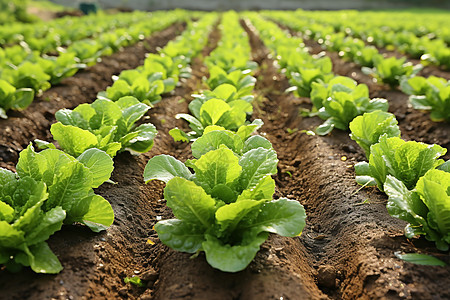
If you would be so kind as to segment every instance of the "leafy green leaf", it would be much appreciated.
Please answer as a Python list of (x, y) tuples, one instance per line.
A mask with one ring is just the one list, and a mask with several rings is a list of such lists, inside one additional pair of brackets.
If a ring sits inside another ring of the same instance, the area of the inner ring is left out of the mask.
[(430, 170), (422, 177), (421, 177), (417, 183), (416, 188), (417, 192), (429, 210), (427, 217), (427, 221), (430, 227), (439, 233), (439, 239), (431, 239), (436, 241), (437, 248), (447, 252), (450, 242), (450, 173), (439, 170)]
[(251, 124), (243, 125), (239, 126), (239, 127), (236, 133), (240, 136), (242, 140), (246, 140), (252, 133), (262, 127), (263, 123), (264, 124), (262, 120), (258, 119), (255, 119)]
[(239, 190), (241, 191), (254, 188), (258, 184), (261, 179), (267, 175), (275, 174), (277, 171), (277, 165), (278, 161), (277, 156), (275, 151), (262, 148), (258, 148), (249, 151), (244, 154), (239, 161), (239, 163), (242, 167), (242, 173), (239, 179)]
[(55, 274), (60, 272), (63, 268), (55, 254), (51, 250), (47, 243), (43, 242), (30, 247), (28, 255), (30, 265), (33, 271), (37, 273), (42, 273)]
[(128, 277), (124, 278), (124, 282), (127, 283), (131, 283), (139, 287), (143, 287), (145, 286), (144, 283), (142, 283), (141, 279), (137, 276), (133, 276), (132, 278)]
[(273, 149), (272, 145), (270, 142), (270, 141), (263, 137), (258, 135), (254, 135), (256, 136), (252, 136), (247, 139), (244, 144), (243, 153), (245, 153), (253, 149), (260, 148), (269, 149), (267, 150)]
[(213, 267), (225, 272), (237, 272), (245, 269), (255, 256), (259, 250), (260, 246), (267, 238), (267, 233), (262, 233), (246, 244), (234, 245), (224, 244), (216, 238), (210, 235), (206, 235), (206, 241), (202, 243), (202, 248), (204, 249), (208, 263)]
[(284, 198), (264, 203), (256, 219), (252, 222), (251, 227), (256, 233), (267, 232), (275, 233), (283, 236), (292, 237), (300, 235), (305, 225), (306, 213), (302, 205), (297, 201)]
[(371, 169), (369, 163), (365, 162), (360, 162), (354, 165), (356, 177), (355, 179), (358, 184), (365, 186), (376, 186), (377, 182), (373, 176), (372, 178), (372, 174)]
[(64, 125), (61, 123), (56, 123), (51, 126), (50, 130), (54, 138), (65, 151), (74, 156), (78, 156), (86, 150), (90, 148), (93, 148), (97, 145), (98, 141), (96, 136), (90, 132), (80, 128), (69, 125)]
[(192, 177), (192, 173), (189, 170), (183, 163), (168, 155), (159, 155), (150, 159), (147, 164), (144, 170), (144, 181), (147, 183), (152, 180), (156, 179), (167, 183), (172, 179), (176, 177), (180, 177), (188, 180)]
[(114, 168), (112, 158), (105, 152), (95, 148), (91, 148), (83, 152), (77, 159), (79, 161), (87, 168), (91, 171), (91, 173), (93, 180), (93, 188), (96, 188), (109, 179)]
[(397, 124), (398, 123), (393, 114), (381, 111), (373, 111), (375, 112), (366, 113), (361, 116), (357, 116), (349, 125), (351, 132), (350, 137), (358, 143), (364, 150), (368, 159), (370, 156), (370, 146), (379, 142), (379, 137), (385, 134), (389, 137), (400, 137), (400, 130)]
[(217, 184), (231, 184), (241, 173), (242, 168), (239, 164), (239, 160), (229, 148), (221, 148), (220, 149), (208, 152), (199, 158), (194, 164), (194, 168), (196, 177), (195, 182), (201, 185), (208, 194)]
[(106, 229), (111, 226), (114, 220), (114, 212), (109, 202), (102, 197), (98, 195), (93, 195), (90, 199), (89, 207), (87, 212), (82, 218), (81, 222), (88, 226), (91, 230), (95, 232), (99, 232)]
[(433, 169), (444, 162), (438, 158), (446, 153), (447, 150), (437, 145), (430, 145), (413, 141), (406, 142), (397, 137), (388, 138), (386, 135), (380, 136), (379, 143), (371, 145), (371, 153), (369, 161), (371, 174), (376, 180), (380, 190), (382, 190), (385, 179), (388, 174), (392, 175), (404, 182), (406, 186), (410, 189), (414, 187), (418, 179), (424, 175), (428, 170)]
[(253, 200), (266, 201), (270, 201), (275, 191), (275, 182), (273, 178), (269, 175), (261, 178), (255, 187), (248, 189), (243, 190), (241, 194), (238, 197), (236, 201), (237, 202), (244, 200)]
[(224, 101), (220, 99), (211, 99), (203, 103), (203, 104), (200, 109), (200, 120), (203, 126), (212, 125), (216, 124), (225, 113), (230, 110), (231, 106)]
[(19, 156), (19, 160), (16, 168), (18, 175), (21, 177), (29, 176), (38, 181), (42, 179), (42, 174), (46, 168), (46, 162), (44, 158), (40, 155), (35, 152), (33, 146), (30, 144), (27, 148), (20, 152)]
[[(220, 146), (223, 145), (230, 149), (234, 152), (239, 152), (239, 149), (236, 149), (234, 134), (229, 131), (227, 132), (223, 130), (215, 130), (217, 131), (212, 131), (205, 133), (199, 138), (193, 142), (191, 146), (192, 154), (195, 158), (199, 158), (203, 155), (209, 152), (209, 151), (219, 149)], [(242, 145), (242, 139), (241, 142)]]
[(164, 191), (164, 196), (167, 201), (167, 206), (172, 208), (174, 215), (178, 218), (187, 222), (201, 226), (204, 228), (208, 228), (213, 224), (215, 209), (215, 200), (205, 192), (202, 187), (197, 186), (194, 182), (189, 181), (183, 178), (176, 177), (168, 182)]
[(400, 259), (411, 263), (420, 265), (437, 266), (446, 266), (448, 265), (444, 262), (432, 256), (423, 254), (413, 253), (401, 254), (397, 252), (394, 252), (395, 256)]
[(155, 224), (155, 230), (157, 231), (159, 239), (166, 245), (178, 251), (186, 252), (190, 253), (194, 253), (201, 249), (202, 243), (205, 239), (204, 234), (205, 229), (198, 225), (187, 222), (182, 220), (174, 219), (160, 221)]
[(239, 223), (249, 212), (254, 211), (259, 209), (263, 203), (261, 201), (253, 200), (241, 200), (241, 201), (229, 204), (221, 207), (217, 210), (215, 215), (217, 224), (220, 226), (220, 231), (223, 232), (227, 231), (231, 233), (235, 230)]
[(410, 238), (415, 235), (429, 233), (434, 234), (426, 222), (426, 217), (428, 209), (426, 207), (415, 192), (409, 191), (401, 181), (390, 175), (388, 175), (384, 185), (384, 189), (389, 198), (387, 205), (387, 209), (390, 215), (397, 218), (407, 221), (410, 225), (405, 228), (405, 235)]
[(29, 231), (25, 237), (28, 245), (32, 245), (44, 242), (52, 235), (57, 231), (61, 229), (63, 222), (66, 217), (65, 211), (60, 207), (55, 207), (44, 214), (41, 219), (39, 223), (36, 227)]

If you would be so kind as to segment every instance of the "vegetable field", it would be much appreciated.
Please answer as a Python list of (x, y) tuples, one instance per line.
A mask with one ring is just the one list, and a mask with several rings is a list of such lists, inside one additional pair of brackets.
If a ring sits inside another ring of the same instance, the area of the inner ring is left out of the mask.
[(30, 24), (14, 21), (0, 26), (0, 299), (450, 299), (450, 13), (443, 11), (424, 12), (406, 11), (322, 11), (198, 12), (175, 10), (66, 17)]

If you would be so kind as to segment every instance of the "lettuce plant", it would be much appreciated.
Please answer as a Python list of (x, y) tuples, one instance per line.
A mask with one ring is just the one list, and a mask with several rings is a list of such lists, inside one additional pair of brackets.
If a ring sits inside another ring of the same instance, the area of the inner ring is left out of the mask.
[(327, 84), (313, 83), (313, 89), (311, 92), (311, 100), (318, 111), (318, 116), (326, 121), (315, 130), (320, 135), (326, 135), (335, 128), (345, 130), (349, 130), (349, 124), (354, 118), (367, 112), (377, 111), (375, 110), (387, 111), (388, 107), (387, 100), (379, 98), (370, 99), (367, 86), (363, 84), (358, 84), (352, 79), (338, 76), (332, 80)]
[(375, 57), (380, 55), (378, 51), (379, 50), (372, 46), (366, 46), (368, 47), (364, 47), (357, 51), (353, 57), (354, 61), (361, 66), (366, 67), (373, 68), (374, 64)]
[(75, 55), (82, 63), (88, 65), (86, 66), (91, 66), (95, 65), (102, 55), (111, 55), (113, 51), (109, 47), (109, 50), (103, 47), (102, 43), (97, 40), (88, 39), (84, 39), (86, 40), (81, 40), (74, 43), (67, 48), (65, 52), (70, 52), (75, 54)]
[(112, 159), (103, 151), (96, 149), (89, 149), (76, 158), (56, 149), (49, 149), (36, 153), (30, 144), (26, 149), (21, 152), (17, 166), (17, 174), (4, 169), (0, 169), (0, 264), (5, 264), (10, 270), (17, 270), (20, 265), (31, 266), (32, 270), (38, 273), (58, 273), (62, 268), (57, 258), (52, 252), (45, 241), (64, 224), (83, 223), (95, 232), (103, 231), (113, 223), (114, 213), (108, 201), (94, 193), (93, 189), (100, 185), (109, 178), (113, 169)]
[(359, 84), (354, 80), (348, 77), (344, 76), (336, 76), (324, 84), (324, 83), (313, 82), (311, 88), (310, 98), (313, 105), (313, 112), (317, 111), (323, 107), (323, 102), (332, 95), (336, 92), (345, 92), (351, 94), (355, 99), (364, 98), (368, 98), (369, 95), (367, 86), (363, 84)]
[(251, 132), (247, 133), (243, 132), (234, 133), (219, 126), (209, 126), (205, 128), (203, 135), (194, 141), (191, 146), (192, 154), (195, 158), (199, 158), (203, 155), (210, 151), (219, 149), (224, 146), (233, 151), (236, 155), (241, 156), (252, 149), (261, 148), (270, 150), (273, 149), (272, 144), (264, 137), (257, 135), (249, 136)]
[(370, 147), (369, 163), (365, 162), (361, 162), (355, 165), (356, 180), (359, 184), (372, 186), (377, 185), (382, 192), (387, 175), (391, 175), (403, 182), (408, 189), (414, 188), (420, 177), (424, 176), (427, 171), (435, 168), (443, 164), (443, 159), (437, 159), (446, 153), (446, 149), (436, 144), (430, 145), (414, 141), (404, 141), (398, 137), (394, 137), (388, 138), (386, 134), (379, 138), (379, 142)]
[(175, 141), (190, 141), (202, 135), (204, 130), (207, 126), (214, 125), (222, 127), (225, 129), (235, 131), (241, 133), (249, 134), (262, 126), (262, 121), (258, 119), (249, 124), (247, 121), (247, 115), (252, 112), (252, 105), (247, 101), (242, 99), (238, 99), (227, 102), (228, 101), (218, 98), (198, 97), (189, 103), (189, 109), (192, 115), (188, 114), (177, 114), (176, 117), (181, 118), (189, 122), (189, 126), (194, 131), (186, 133), (177, 128), (172, 129), (169, 133), (173, 137)]
[(86, 67), (86, 65), (79, 63), (78, 57), (75, 57), (75, 53), (68, 52), (70, 53), (61, 53), (58, 57), (50, 56), (38, 59), (37, 62), (41, 67), (44, 72), (50, 76), (50, 83), (53, 85), (59, 84), (62, 79), (73, 76), (78, 70)]
[(136, 70), (128, 70), (123, 72), (113, 84), (113, 85), (107, 88), (106, 93), (98, 94), (101, 96), (103, 95), (107, 98), (116, 101), (123, 97), (130, 96), (135, 97), (145, 104), (149, 105), (153, 105), (161, 100), (161, 95), (165, 90), (164, 82), (162, 79), (162, 73), (158, 72), (154, 73), (149, 76), (143, 74)]
[[(299, 202), (283, 198), (272, 200), (276, 185), (270, 175), (276, 173), (277, 160), (276, 153), (272, 150), (261, 148), (252, 149), (238, 158), (231, 149), (225, 148), (209, 151), (197, 160), (188, 161), (186, 165), (170, 156), (164, 155), (157, 156), (149, 160), (144, 172), (145, 182), (156, 179), (166, 182), (164, 194), (167, 204), (172, 210), (176, 218), (157, 222), (155, 227), (161, 241), (175, 250), (190, 253), (204, 251), (208, 262), (212, 267), (228, 272), (236, 272), (242, 270), (253, 260), (261, 245), (267, 238), (269, 232), (291, 237), (300, 235), (305, 223), (305, 210)], [(194, 169), (194, 175), (187, 167)]]
[(409, 223), (405, 229), (405, 235), (409, 238), (418, 235), (424, 235), (427, 239), (436, 243), (436, 247), (442, 251), (448, 251), (450, 243), (450, 173), (440, 170), (432, 169), (419, 179), (414, 190), (410, 191), (403, 182), (388, 174), (384, 187), (385, 192), (389, 197), (387, 207), (390, 214)]
[(0, 264), (4, 264), (9, 270), (14, 271), (19, 270), (21, 265), (26, 266), (30, 266), (35, 273), (57, 273), (61, 271), (62, 267), (58, 259), (49, 247), (46, 241), (54, 232), (60, 230), (66, 215), (65, 211), (59, 205), (47, 210), (43, 210), (43, 205), (47, 203), (49, 195), (45, 183), (41, 181), (36, 181), (28, 175), (17, 179), (17, 175), (8, 170), (0, 168)]
[(47, 149), (38, 153), (33, 148), (30, 144), (26, 149), (21, 152), (17, 166), (17, 174), (19, 178), (26, 177), (30, 177), (39, 182), (44, 182), (48, 189), (48, 200), (44, 203), (43, 207), (46, 211), (60, 205), (66, 213), (66, 218), (63, 224), (71, 224), (75, 222), (80, 222), (90, 227), (93, 231), (98, 232), (105, 229), (112, 224), (114, 216), (111, 206), (108, 202), (100, 196), (94, 194), (93, 188), (96, 188), (109, 179), (113, 169), (113, 161), (105, 152), (98, 149), (88, 149), (79, 156), (75, 158), (62, 151), (55, 149)]
[(154, 54), (150, 54), (146, 59), (143, 66), (133, 70), (128, 70), (122, 71), (118, 77), (112, 77), (115, 81), (113, 85), (107, 88), (106, 92), (100, 93), (100, 95), (112, 100), (116, 101), (122, 97), (127, 96), (132, 96), (144, 103), (151, 106), (161, 100), (161, 94), (169, 92), (175, 88), (180, 72), (175, 62), (169, 56), (162, 56)]
[(29, 88), (33, 89), (36, 93), (40, 93), (50, 88), (50, 82), (49, 84), (50, 76), (46, 74), (39, 64), (26, 61), (12, 71), (10, 76), (11, 80), (8, 81), (17, 88)]
[(221, 31), (222, 38), (218, 45), (205, 60), (205, 63), (210, 70), (213, 66), (217, 66), (223, 70), (228, 74), (238, 70), (245, 73), (248, 69), (253, 70), (257, 68), (257, 63), (250, 60), (251, 50), (247, 34), (246, 33), (239, 23), (239, 16), (235, 11), (230, 11), (222, 15), (222, 21), (219, 27)]
[(393, 88), (399, 85), (401, 80), (406, 77), (411, 77), (418, 73), (422, 68), (423, 66), (420, 64), (413, 66), (412, 63), (405, 63), (406, 59), (405, 57), (398, 59), (394, 57), (386, 58), (379, 56), (374, 56), (374, 66), (372, 69), (370, 68), (363, 67), (362, 70), (366, 74), (374, 76), (378, 81), (388, 84), (392, 88)]
[(164, 89), (163, 93), (167, 93), (174, 89), (178, 81), (180, 76), (186, 77), (186, 73), (190, 73), (186, 68), (187, 62), (179, 62), (180, 58), (176, 56), (172, 57), (165, 54), (153, 54), (148, 54), (143, 66), (138, 69), (148, 76), (150, 76), (155, 73), (161, 73), (161, 78), (163, 81), (165, 89)]
[(365, 113), (361, 116), (357, 116), (349, 125), (351, 132), (350, 136), (365, 152), (367, 159), (370, 157), (370, 147), (374, 144), (378, 143), (380, 136), (386, 134), (387, 138), (394, 137), (400, 137), (400, 130), (397, 124), (398, 123), (394, 115), (390, 113), (381, 111), (373, 111), (375, 112)]
[(415, 109), (427, 110), (431, 111), (430, 118), (436, 122), (444, 120), (450, 122), (450, 81), (446, 81), (445, 79), (433, 76), (426, 78), (420, 76), (416, 76), (401, 82), (401, 87), (404, 92), (410, 95), (409, 100)]
[[(212, 90), (206, 90), (201, 94), (193, 94), (194, 99), (190, 102), (195, 101), (191, 106), (197, 106), (202, 104), (210, 99), (216, 98), (221, 99), (228, 103), (237, 100), (243, 100), (250, 103), (253, 101), (254, 97), (251, 93), (252, 90), (243, 92), (243, 90), (239, 90), (235, 86), (230, 84), (225, 83), (218, 86)], [(246, 90), (246, 88), (243, 89)]]
[(57, 112), (55, 116), (59, 122), (52, 125), (50, 130), (54, 138), (58, 142), (62, 149), (71, 155), (77, 156), (84, 152), (86, 149), (95, 148), (101, 149), (111, 156), (115, 156), (117, 152), (127, 149), (142, 153), (149, 151), (152, 147), (154, 138), (157, 133), (156, 128), (151, 124), (144, 124), (137, 126), (135, 123), (151, 108), (133, 97), (123, 97), (116, 102), (106, 99), (98, 99), (91, 104), (84, 104), (77, 106), (74, 110), (64, 109)]
[(309, 97), (311, 92), (313, 83), (316, 82), (322, 83), (326, 83), (335, 76), (331, 73), (332, 69), (332, 63), (329, 57), (322, 57), (310, 62), (299, 62), (295, 65), (291, 65), (290, 67), (295, 69), (290, 72), (290, 78), (289, 83), (293, 86), (286, 91), (294, 91), (294, 94), (298, 97)]
[(205, 81), (210, 89), (213, 90), (222, 85), (227, 84), (234, 86), (237, 92), (237, 97), (241, 97), (245, 96), (250, 95), (254, 87), (257, 79), (250, 75), (251, 70), (249, 69), (243, 71), (239, 70), (236, 70), (229, 73), (217, 66), (212, 66), (209, 70), (209, 78)]
[(25, 88), (17, 89), (13, 86), (4, 80), (0, 80), (0, 117), (6, 119), (7, 117), (6, 112), (11, 109), (16, 110), (20, 110), (24, 109), (29, 106), (32, 102), (34, 97), (34, 91), (29, 88)]

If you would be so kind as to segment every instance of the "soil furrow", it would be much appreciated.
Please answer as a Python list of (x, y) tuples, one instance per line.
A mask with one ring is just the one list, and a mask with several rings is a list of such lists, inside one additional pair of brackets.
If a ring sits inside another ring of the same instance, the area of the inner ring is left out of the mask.
[[(362, 158), (358, 146), (348, 137), (348, 133), (336, 130), (324, 137), (306, 135), (301, 131), (313, 129), (322, 122), (317, 118), (302, 118), (298, 113), (300, 107), (305, 106), (305, 99), (299, 99), (282, 93), (289, 85), (287, 79), (278, 73), (271, 59), (264, 57), (259, 57), (261, 65), (257, 90), (262, 92), (260, 106), (261, 116), (265, 122), (263, 129), (274, 145), (280, 159), (277, 183), (280, 194), (297, 199), (304, 205), (308, 216), (307, 225), (300, 239), (300, 252), (315, 270), (317, 286), (323, 291), (314, 296), (318, 298), (324, 294), (332, 299), (447, 299), (450, 294), (448, 278), (450, 268), (427, 267), (408, 264), (394, 257), (394, 251), (408, 252), (429, 251), (440, 258), (448, 261), (449, 257), (435, 250), (434, 245), (421, 239), (407, 240), (403, 235), (404, 222), (389, 216), (385, 208), (386, 196), (372, 188), (358, 191), (359, 187), (354, 180), (353, 164)], [(260, 52), (264, 45), (252, 32), (252, 47)], [(292, 134), (286, 132), (289, 127)]]
[(13, 168), (17, 161), (19, 152), (35, 139), (51, 140), (51, 135), (49, 131), (50, 125), (55, 122), (54, 113), (60, 109), (65, 108), (73, 108), (80, 104), (94, 101), (98, 92), (102, 91), (112, 84), (112, 75), (118, 75), (122, 70), (131, 69), (143, 64), (147, 52), (156, 52), (158, 47), (162, 47), (170, 40), (174, 38), (185, 28), (185, 24), (177, 23), (163, 30), (132, 46), (126, 47), (110, 56), (102, 57), (101, 62), (78, 73), (72, 77), (64, 79), (60, 85), (51, 88), (35, 99), (27, 109), (21, 112), (10, 111), (8, 120), (0, 119), (0, 167)]

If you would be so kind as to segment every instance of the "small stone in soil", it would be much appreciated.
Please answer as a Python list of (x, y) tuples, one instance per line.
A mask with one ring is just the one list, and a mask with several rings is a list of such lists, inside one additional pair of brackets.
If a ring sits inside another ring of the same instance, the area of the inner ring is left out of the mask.
[(152, 268), (150, 268), (150, 269), (144, 272), (140, 275), (141, 280), (148, 281), (155, 281), (158, 277), (158, 273)]
[(342, 148), (342, 150), (350, 153), (355, 153), (356, 151), (355, 147), (351, 145), (344, 145)]
[(336, 284), (336, 271), (334, 267), (329, 265), (321, 265), (318, 270), (318, 274), (317, 277), (319, 285), (329, 288), (335, 288)]

